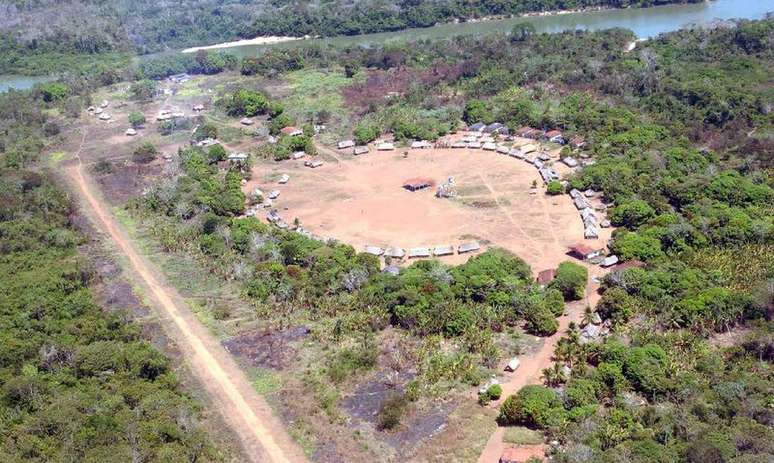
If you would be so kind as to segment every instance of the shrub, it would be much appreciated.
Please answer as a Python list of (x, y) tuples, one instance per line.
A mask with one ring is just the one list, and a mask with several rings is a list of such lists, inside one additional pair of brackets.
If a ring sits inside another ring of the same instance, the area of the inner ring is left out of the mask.
[(210, 146), (207, 152), (207, 157), (209, 162), (213, 164), (226, 159), (227, 155), (225, 148), (219, 144), (214, 145)]
[(50, 82), (52, 83), (41, 84), (41, 92), (44, 102), (52, 102), (62, 100), (67, 97), (70, 93), (70, 88), (66, 84), (57, 82)]
[(363, 145), (368, 143), (376, 139), (380, 135), (381, 131), (379, 127), (374, 123), (369, 122), (365, 121), (360, 121), (354, 130), (354, 134), (355, 140), (358, 145)]
[(501, 397), (502, 393), (502, 387), (498, 384), (493, 384), (488, 388), (486, 392), (489, 397), (493, 400), (497, 400)]
[(377, 425), (380, 430), (392, 430), (398, 427), (408, 405), (408, 401), (404, 394), (394, 394), (383, 402), (379, 410), (377, 418)]
[(151, 162), (157, 158), (158, 152), (157, 148), (153, 144), (149, 142), (145, 142), (136, 148), (133, 153), (133, 161), (136, 163), (141, 163), (143, 164)]
[(554, 181), (550, 181), (547, 185), (547, 194), (552, 195), (559, 195), (563, 193), (564, 189), (562, 185), (559, 181), (553, 180)]
[(209, 138), (215, 139), (218, 135), (217, 127), (213, 124), (209, 123), (205, 123), (196, 128), (193, 137), (195, 141), (200, 141)]
[(128, 115), (128, 121), (134, 129), (141, 127), (146, 121), (145, 116), (140, 112), (134, 111)]
[(566, 300), (578, 300), (583, 297), (588, 278), (588, 272), (586, 268), (581, 265), (570, 262), (564, 262), (559, 265), (557, 270), (555, 279), (549, 284), (549, 288), (557, 289), (561, 292)]
[(642, 347), (638, 347), (630, 350), (624, 362), (623, 371), (624, 375), (628, 378), (637, 389), (647, 394), (655, 394), (665, 392), (668, 388), (668, 380), (666, 374), (667, 353), (660, 346), (653, 344), (649, 344)]

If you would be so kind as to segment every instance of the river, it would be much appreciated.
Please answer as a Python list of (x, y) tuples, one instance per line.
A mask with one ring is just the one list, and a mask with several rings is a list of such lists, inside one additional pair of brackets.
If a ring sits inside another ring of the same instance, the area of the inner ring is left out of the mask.
[(708, 23), (714, 20), (741, 19), (762, 19), (766, 13), (774, 11), (774, 2), (767, 0), (713, 0), (695, 4), (670, 5), (647, 8), (614, 9), (598, 11), (578, 12), (453, 24), (446, 24), (425, 28), (352, 36), (342, 36), (263, 45), (247, 45), (231, 47), (222, 49), (241, 57), (255, 56), (270, 48), (288, 48), (304, 46), (312, 44), (330, 44), (336, 46), (368, 46), (391, 43), (443, 38), (459, 35), (478, 35), (496, 32), (509, 32), (516, 24), (527, 22), (533, 24), (537, 32), (555, 33), (570, 30), (598, 30), (618, 27), (632, 30), (638, 38), (649, 38), (694, 24)]
[(32, 88), (35, 84), (51, 80), (51, 77), (39, 76), (29, 76), (7, 75), (0, 75), (0, 94), (11, 89), (24, 90)]

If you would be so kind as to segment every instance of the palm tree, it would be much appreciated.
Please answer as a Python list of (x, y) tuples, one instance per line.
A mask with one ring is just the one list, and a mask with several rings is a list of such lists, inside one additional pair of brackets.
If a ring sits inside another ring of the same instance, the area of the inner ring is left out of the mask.
[(542, 372), (542, 377), (545, 384), (549, 387), (556, 387), (565, 382), (566, 378), (562, 368), (562, 366), (559, 362), (555, 362), (552, 367), (543, 369)]
[(590, 306), (586, 306), (584, 310), (583, 318), (581, 320), (581, 326), (586, 326), (592, 323), (593, 317), (593, 312)]

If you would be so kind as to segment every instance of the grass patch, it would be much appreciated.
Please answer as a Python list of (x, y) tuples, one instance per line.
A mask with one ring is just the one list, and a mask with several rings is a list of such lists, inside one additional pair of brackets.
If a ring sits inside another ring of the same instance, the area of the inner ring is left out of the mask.
[(751, 244), (735, 248), (707, 248), (699, 250), (686, 258), (686, 263), (706, 271), (715, 272), (720, 276), (724, 286), (730, 289), (740, 291), (750, 291), (755, 289), (764, 281), (770, 278), (774, 270), (774, 245), (763, 243), (761, 244)]
[(537, 445), (544, 442), (543, 433), (523, 427), (510, 427), (505, 430), (503, 441), (510, 444), (519, 445)]
[(330, 112), (332, 121), (346, 119), (343, 98), (340, 91), (342, 87), (353, 82), (340, 73), (323, 72), (316, 70), (301, 70), (289, 73), (285, 76), (291, 88), (290, 95), (284, 100), (286, 110), (296, 117), (299, 122), (307, 121), (324, 110)]
[(262, 395), (268, 395), (278, 392), (282, 386), (282, 382), (280, 376), (270, 369), (256, 367), (248, 369), (248, 376), (255, 390)]

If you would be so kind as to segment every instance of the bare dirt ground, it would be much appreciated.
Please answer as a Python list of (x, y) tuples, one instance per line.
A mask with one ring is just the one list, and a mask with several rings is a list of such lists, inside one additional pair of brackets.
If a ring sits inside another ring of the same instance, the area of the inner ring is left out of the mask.
[[(360, 250), (366, 245), (410, 247), (445, 245), (456, 245), (471, 239), (508, 249), (528, 262), (535, 271), (556, 267), (566, 256), (568, 246), (581, 242), (602, 248), (610, 233), (604, 229), (599, 240), (584, 240), (582, 220), (568, 195), (546, 196), (537, 170), (525, 161), (487, 151), (463, 149), (409, 150), (408, 158), (404, 158), (402, 150), (369, 153), (359, 157), (321, 150), (327, 162), (315, 170), (303, 166), (303, 160), (256, 163), (251, 180), (243, 188), (247, 194), (256, 186), (265, 192), (277, 189), (281, 193), (274, 205), (288, 224), (297, 217), (304, 228), (319, 236), (335, 238)], [(403, 180), (418, 176), (433, 178), (438, 185), (453, 176), (459, 196), (453, 199), (436, 199), (433, 188), (412, 192), (402, 189)], [(455, 255), (442, 258), (446, 263), (463, 263), (469, 255)], [(284, 173), (292, 178), (285, 186), (275, 182)], [(533, 181), (538, 183), (537, 194), (529, 194)]]
[(294, 462), (306, 460), (303, 453), (287, 434), (279, 421), (265, 402), (254, 390), (244, 374), (229, 355), (198, 321), (174, 289), (163, 284), (158, 272), (137, 250), (94, 192), (94, 186), (84, 174), (79, 160), (66, 168), (67, 177), (82, 200), (86, 213), (94, 219), (95, 225), (111, 239), (128, 260), (132, 270), (144, 286), (170, 334), (184, 353), (194, 373), (206, 388), (210, 398), (239, 439), (250, 461)]

